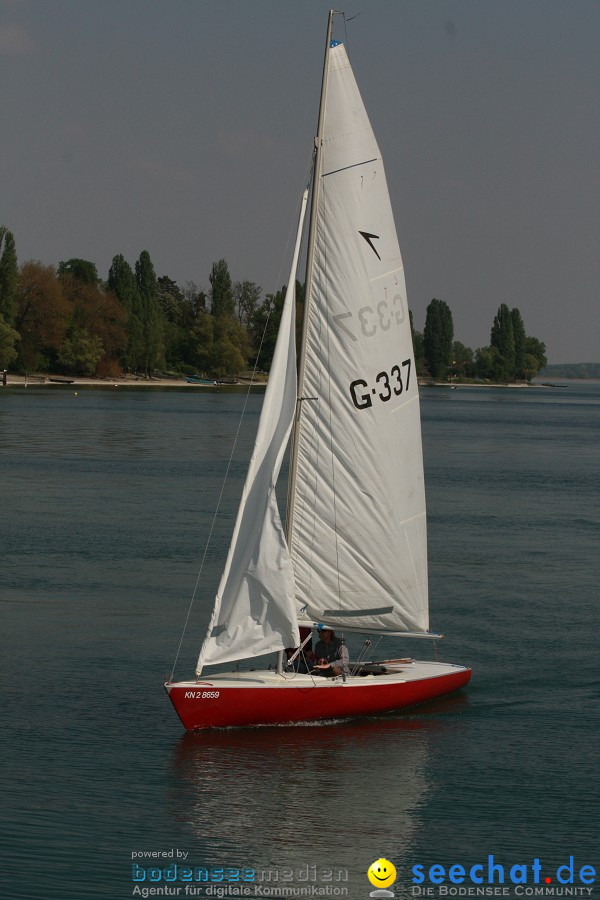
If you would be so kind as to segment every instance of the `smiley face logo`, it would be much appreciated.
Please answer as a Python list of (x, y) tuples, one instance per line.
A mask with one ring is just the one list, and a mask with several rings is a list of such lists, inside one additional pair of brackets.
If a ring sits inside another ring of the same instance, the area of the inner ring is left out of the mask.
[(396, 870), (393, 864), (386, 859), (380, 858), (371, 864), (367, 872), (368, 878), (372, 885), (378, 888), (386, 888), (394, 882), (397, 876)]

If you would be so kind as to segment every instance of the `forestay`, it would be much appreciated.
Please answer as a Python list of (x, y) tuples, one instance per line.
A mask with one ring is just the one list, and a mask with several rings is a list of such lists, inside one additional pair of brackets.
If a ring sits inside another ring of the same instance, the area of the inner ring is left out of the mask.
[(296, 410), (297, 392), (295, 337), (295, 280), (307, 197), (304, 193), (294, 255), (276, 346), (264, 399), (253, 453), (249, 467), (230, 547), (207, 634), (201, 649), (196, 672), (200, 674), (204, 664), (218, 664), (276, 651), (299, 644), (293, 572), (277, 505), (275, 486)]
[(314, 263), (308, 277), (309, 299), (305, 369), (301, 375), (301, 412), (298, 436), (296, 481), (292, 487), (290, 552), (294, 569), (298, 607), (306, 606), (306, 615), (316, 621), (374, 631), (426, 632), (428, 625), (426, 525), (418, 392), (403, 269), (381, 156), (343, 46), (336, 45), (328, 53), (326, 93), (319, 186), (314, 234)]

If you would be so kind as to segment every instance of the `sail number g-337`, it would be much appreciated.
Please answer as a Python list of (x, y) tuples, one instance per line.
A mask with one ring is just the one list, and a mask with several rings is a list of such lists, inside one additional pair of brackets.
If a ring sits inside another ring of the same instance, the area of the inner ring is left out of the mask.
[(402, 296), (397, 292), (388, 304), (388, 290), (384, 288), (385, 298), (376, 304), (375, 308), (368, 306), (364, 306), (357, 311), (358, 323), (352, 323), (353, 313), (349, 312), (340, 313), (332, 315), (332, 320), (345, 336), (350, 338), (355, 343), (358, 339), (357, 335), (359, 331), (366, 338), (373, 337), (378, 331), (387, 331), (391, 325), (401, 326), (405, 319)]
[(402, 362), (401, 366), (397, 364), (392, 367), (389, 373), (383, 371), (377, 374), (375, 381), (375, 386), (370, 387), (367, 381), (363, 379), (354, 380), (350, 385), (350, 393), (354, 406), (358, 409), (366, 409), (372, 407), (373, 403), (372, 397), (373, 395), (383, 402), (389, 401), (393, 395), (399, 395), (409, 388), (411, 365), (411, 360), (407, 359)]

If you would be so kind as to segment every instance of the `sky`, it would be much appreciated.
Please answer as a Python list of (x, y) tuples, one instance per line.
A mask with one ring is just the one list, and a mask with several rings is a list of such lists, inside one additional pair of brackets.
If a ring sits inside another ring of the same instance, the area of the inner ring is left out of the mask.
[[(286, 280), (297, 204), (305, 181), (316, 128), (328, 1), (307, 0), (0, 0), (0, 222), (13, 231), (20, 263), (33, 258), (50, 265), (74, 257), (92, 260), (105, 278), (113, 256), (120, 252), (133, 264), (145, 248), (159, 274), (208, 289), (212, 262), (225, 257), (234, 280), (251, 280), (270, 293)], [(428, 303), (435, 297), (445, 300), (453, 313), (455, 338), (473, 348), (489, 344), (491, 324), (501, 302), (521, 309), (527, 333), (545, 341), (550, 363), (600, 361), (600, 2), (596, 0), (350, 0), (334, 36), (344, 40), (384, 159), (416, 328), (422, 330)]]

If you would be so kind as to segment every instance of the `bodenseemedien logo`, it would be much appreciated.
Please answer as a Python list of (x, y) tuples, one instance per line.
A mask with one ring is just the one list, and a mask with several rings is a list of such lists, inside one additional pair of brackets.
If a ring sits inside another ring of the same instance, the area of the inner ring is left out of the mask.
[(371, 864), (367, 872), (368, 879), (376, 889), (370, 893), (370, 897), (377, 898), (394, 898), (394, 893), (388, 889), (396, 879), (396, 870), (393, 864), (386, 859), (380, 858)]

